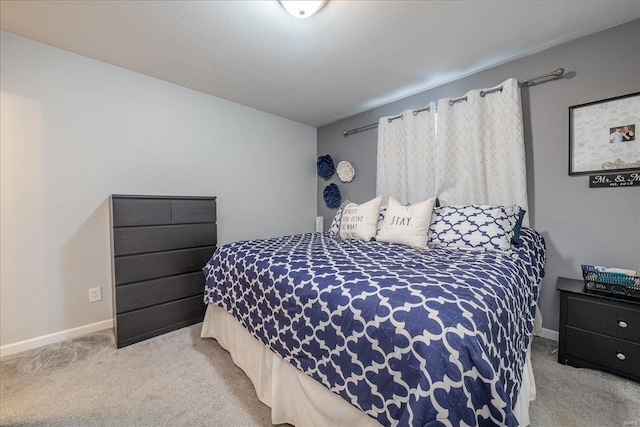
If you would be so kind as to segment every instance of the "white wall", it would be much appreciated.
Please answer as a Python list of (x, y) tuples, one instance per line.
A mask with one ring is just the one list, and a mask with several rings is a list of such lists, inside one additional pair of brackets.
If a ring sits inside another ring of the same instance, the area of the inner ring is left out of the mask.
[[(0, 32), (1, 131), (0, 138), (0, 344), (6, 350), (16, 343), (112, 319), (110, 255), (107, 199), (110, 194), (208, 195), (218, 196), (218, 243), (243, 239), (313, 231), (316, 208), (316, 129), (302, 124), (9, 34)], [(89, 304), (88, 288), (102, 285), (103, 301)]]

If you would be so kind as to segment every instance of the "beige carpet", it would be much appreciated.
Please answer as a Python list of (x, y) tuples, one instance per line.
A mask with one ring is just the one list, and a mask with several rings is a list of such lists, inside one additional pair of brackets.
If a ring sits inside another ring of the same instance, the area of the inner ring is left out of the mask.
[[(229, 355), (213, 339), (200, 339), (200, 324), (116, 350), (112, 331), (108, 330), (4, 358), (0, 362), (0, 423), (4, 426), (145, 426), (271, 426), (269, 408), (258, 400), (250, 382), (241, 370), (234, 365)], [(538, 398), (531, 406), (532, 426), (640, 426), (640, 384), (597, 371), (575, 369), (557, 364), (554, 341), (535, 338), (532, 355), (538, 390)]]

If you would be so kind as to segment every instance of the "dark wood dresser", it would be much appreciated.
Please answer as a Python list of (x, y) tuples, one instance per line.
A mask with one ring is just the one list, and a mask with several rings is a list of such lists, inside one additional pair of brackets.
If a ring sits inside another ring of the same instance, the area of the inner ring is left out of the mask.
[(112, 235), (113, 298), (116, 339), (118, 348), (202, 321), (206, 307), (203, 301), (205, 281), (202, 269), (216, 249), (217, 240), (216, 207), (216, 197), (186, 197), (111, 195), (110, 200), (110, 215)]
[(603, 370), (640, 381), (640, 301), (618, 298), (614, 296), (593, 293), (586, 291), (584, 281), (558, 277), (557, 288), (561, 294), (558, 362), (576, 367), (594, 368)]

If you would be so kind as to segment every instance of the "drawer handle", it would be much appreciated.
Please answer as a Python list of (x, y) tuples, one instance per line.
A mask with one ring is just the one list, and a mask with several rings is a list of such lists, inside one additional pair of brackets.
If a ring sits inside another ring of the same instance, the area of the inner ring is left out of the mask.
[(621, 320), (619, 321), (618, 322), (618, 326), (621, 328), (627, 328), (628, 325), (625, 321)]
[(624, 361), (626, 358), (627, 357), (623, 354), (625, 353), (617, 352), (616, 356), (619, 360)]

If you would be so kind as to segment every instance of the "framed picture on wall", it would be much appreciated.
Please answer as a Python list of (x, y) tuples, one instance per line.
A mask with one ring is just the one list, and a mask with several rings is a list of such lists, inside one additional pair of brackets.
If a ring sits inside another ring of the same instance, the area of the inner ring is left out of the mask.
[(640, 129), (640, 91), (626, 95), (569, 107), (569, 175), (583, 175), (587, 174), (624, 172), (640, 170), (640, 137), (637, 133)]

